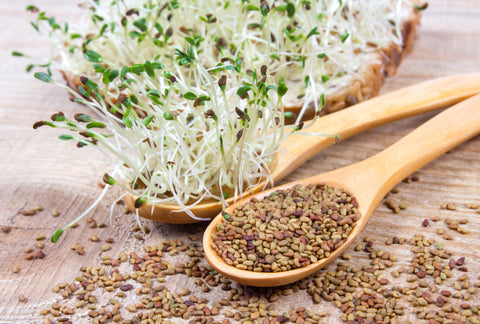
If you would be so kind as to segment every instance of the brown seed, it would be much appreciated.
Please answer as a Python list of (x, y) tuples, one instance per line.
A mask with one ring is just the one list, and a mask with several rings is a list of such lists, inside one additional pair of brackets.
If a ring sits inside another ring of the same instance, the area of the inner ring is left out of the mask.
[(35, 254), (35, 258), (42, 259), (47, 255), (41, 250), (37, 250)]
[(97, 235), (91, 235), (89, 238), (90, 241), (94, 242), (98, 242), (100, 240)]
[(127, 291), (133, 288), (133, 285), (131, 284), (121, 284), (119, 288), (123, 291)]
[(425, 228), (426, 227), (429, 225), (429, 220), (428, 219), (424, 219), (422, 224)]
[(18, 273), (20, 270), (19, 266), (17, 265), (16, 264), (13, 268), (13, 273)]
[(12, 229), (12, 227), (10, 226), (1, 226), (0, 228), (3, 233), (10, 233)]
[(446, 208), (446, 209), (454, 211), (457, 209), (456, 205), (452, 203), (447, 203)]
[(73, 247), (73, 248), (76, 253), (80, 255), (84, 255), (85, 253), (84, 248), (83, 246), (79, 244), (75, 244)]
[(444, 234), (443, 237), (445, 240), (453, 240), (453, 236), (447, 233), (448, 234)]

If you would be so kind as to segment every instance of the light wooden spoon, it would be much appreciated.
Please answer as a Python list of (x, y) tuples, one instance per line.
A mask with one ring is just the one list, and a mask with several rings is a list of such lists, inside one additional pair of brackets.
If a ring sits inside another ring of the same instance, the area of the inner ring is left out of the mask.
[[(311, 126), (304, 130), (305, 132), (335, 135), (339, 135), (340, 141), (373, 128), (393, 121), (442, 108), (456, 103), (480, 92), (480, 73), (471, 73), (430, 80), (382, 95), (337, 112), (321, 117)], [(275, 184), (317, 153), (335, 143), (335, 139), (330, 137), (295, 134), (287, 138), (281, 145), (271, 168), (272, 177)], [(127, 194), (125, 198), (126, 203), (130, 210), (137, 212), (141, 217), (166, 223), (192, 223), (198, 221), (193, 219), (178, 205), (171, 204), (157, 205), (146, 203), (136, 210), (134, 203), (137, 197)], [(209, 220), (217, 215), (223, 207), (219, 201), (208, 201), (189, 208), (197, 217)], [(259, 185), (245, 192), (242, 197), (246, 196), (265, 189), (265, 181), (262, 181)], [(233, 198), (227, 199), (227, 204), (233, 203)]]
[[(361, 216), (345, 242), (327, 258), (322, 259), (305, 267), (283, 272), (270, 273), (241, 270), (233, 266), (226, 264), (223, 260), (212, 248), (212, 235), (216, 233), (218, 224), (223, 220), (222, 214), (218, 215), (210, 224), (204, 234), (203, 245), (205, 255), (209, 263), (221, 274), (240, 283), (253, 286), (275, 286), (287, 284), (301, 279), (316, 272), (339, 256), (353, 241), (364, 227), (378, 204), (388, 191), (410, 174), (449, 150), (480, 133), (480, 94), (462, 102), (442, 112), (385, 150), (365, 160), (346, 167), (283, 185), (251, 196), (260, 199), (276, 190), (290, 188), (298, 184), (306, 185), (324, 183), (346, 191), (357, 199)], [(252, 198), (248, 197), (227, 208), (225, 212), (230, 213), (239, 205), (243, 204)]]

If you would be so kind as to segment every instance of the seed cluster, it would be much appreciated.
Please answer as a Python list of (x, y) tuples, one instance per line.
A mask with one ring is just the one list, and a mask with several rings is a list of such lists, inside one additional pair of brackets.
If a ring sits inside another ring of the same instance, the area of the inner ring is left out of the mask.
[[(433, 235), (438, 235), (439, 241), (419, 233), (409, 238), (393, 236), (380, 243), (367, 236), (360, 240), (338, 259), (312, 276), (288, 285), (269, 288), (254, 288), (235, 283), (214, 271), (204, 260), (199, 235), (190, 235), (188, 240), (170, 239), (153, 246), (144, 246), (142, 252), (122, 251), (116, 256), (110, 256), (115, 240), (93, 235), (86, 236), (90, 241), (99, 242), (93, 246), (100, 251), (105, 243), (112, 246), (101, 254), (101, 265), (83, 266), (74, 281), (59, 283), (52, 288), (59, 297), (40, 313), (46, 323), (75, 323), (79, 322), (104, 323), (223, 323), (267, 324), (288, 323), (329, 323), (340, 320), (348, 324), (361, 323), (459, 323), (480, 324), (480, 277), (470, 256), (456, 256), (447, 249), (452, 239), (462, 238), (472, 234), (459, 232), (457, 226), (466, 225), (468, 220), (453, 217), (457, 211), (449, 209), (450, 214), (446, 217), (436, 215), (429, 218), (428, 231)], [(29, 296), (20, 292), (18, 296), (19, 303), (29, 303)], [(12, 275), (22, 275), (22, 270), (17, 264), (11, 268)], [(147, 228), (135, 226), (131, 233), (148, 232)], [(37, 244), (46, 240), (44, 234), (32, 238)], [(475, 204), (467, 204), (466, 207), (476, 213), (480, 208)], [(87, 220), (87, 227), (97, 228), (94, 218)], [(328, 313), (324, 310), (333, 305), (339, 312)], [(201, 224), (191, 226), (200, 233), (204, 230)], [(10, 235), (10, 230), (1, 230), (0, 235)], [(306, 303), (300, 307), (294, 304), (300, 300)], [(452, 235), (445, 238), (445, 231), (450, 231)], [(403, 251), (398, 254), (392, 251)], [(426, 229), (419, 224), (421, 230)]]
[(344, 243), (360, 216), (356, 199), (345, 192), (323, 184), (305, 186), (299, 185), (292, 188), (276, 191), (261, 200), (253, 199), (249, 202), (236, 208), (231, 215), (224, 214), (224, 220), (217, 225), (217, 230), (213, 238), (213, 248), (227, 263), (240, 269), (259, 272), (281, 272), (303, 267), (327, 257), (335, 250)]
[[(127, 253), (123, 252), (108, 265), (113, 265), (114, 269), (110, 271), (100, 266), (81, 267), (81, 274), (71, 283), (59, 283), (52, 290), (61, 295), (63, 300), (53, 303), (51, 307), (41, 311), (46, 323), (52, 322), (71, 323), (75, 315), (86, 314), (93, 323), (117, 322), (126, 323), (175, 323), (188, 320), (192, 323), (229, 323), (249, 319), (255, 324), (261, 319), (265, 324), (284, 323), (290, 320), (302, 319), (304, 323), (318, 323), (328, 313), (308, 311), (304, 306), (282, 314), (276, 310), (274, 303), (282, 296), (289, 296), (300, 289), (295, 286), (273, 288), (261, 291), (253, 288), (236, 285), (213, 270), (210, 266), (200, 264), (203, 259), (201, 249), (196, 242), (196, 236), (192, 234), (189, 245), (179, 239), (165, 241), (157, 246), (145, 246), (143, 257), (134, 252)], [(202, 297), (197, 297), (190, 289), (169, 290), (166, 285), (168, 278), (177, 275), (185, 275), (192, 278)], [(185, 263), (171, 263), (166, 260), (170, 256), (181, 256), (181, 253), (189, 257)], [(216, 295), (213, 302), (204, 297), (212, 289), (224, 291), (222, 296)], [(120, 271), (121, 266), (130, 266), (132, 271)]]
[[(92, 323), (223, 323), (329, 323), (328, 314), (321, 306), (310, 309), (298, 307), (285, 311), (281, 311), (282, 300), (294, 295), (309, 294), (315, 304), (331, 303), (341, 312), (341, 320), (347, 323), (413, 323), (404, 320), (407, 314), (414, 314), (416, 319), (428, 320), (428, 323), (480, 323), (480, 305), (479, 300), (480, 276), (469, 274), (468, 261), (465, 257), (455, 257), (433, 239), (418, 234), (410, 238), (390, 237), (380, 249), (370, 236), (357, 244), (351, 254), (355, 257), (368, 256), (369, 262), (363, 265), (352, 265), (346, 260), (338, 260), (310, 277), (285, 286), (268, 288), (258, 288), (239, 285), (217, 273), (209, 265), (204, 265), (201, 247), (193, 234), (190, 238), (190, 242), (186, 243), (180, 239), (164, 241), (157, 246), (145, 246), (143, 256), (133, 252), (122, 252), (108, 264), (113, 267), (95, 266), (82, 267), (80, 275), (71, 283), (60, 283), (53, 288), (62, 298), (41, 312), (46, 322), (72, 323), (81, 316), (86, 316)], [(388, 251), (391, 245), (402, 245), (409, 248), (413, 256), (407, 264), (397, 261), (397, 257)], [(182, 276), (196, 284), (191, 289), (166, 287), (174, 276)], [(187, 255), (187, 261), (173, 263), (166, 260), (172, 256), (180, 258)]]

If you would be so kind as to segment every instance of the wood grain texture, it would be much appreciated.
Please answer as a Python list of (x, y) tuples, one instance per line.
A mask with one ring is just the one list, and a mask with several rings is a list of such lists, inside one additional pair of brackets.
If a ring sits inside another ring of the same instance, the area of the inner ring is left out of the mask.
[[(27, 60), (10, 56), (13, 50), (44, 56), (48, 50), (29, 25), (30, 15), (23, 10), (30, 1), (0, 2), (0, 20), (2, 24), (0, 43), (0, 176), (3, 184), (0, 189), (0, 226), (12, 226), (11, 233), (0, 232), (0, 323), (41, 323), (45, 318), (38, 313), (63, 297), (52, 292), (52, 287), (59, 282), (72, 282), (80, 274), (79, 267), (100, 264), (102, 255), (117, 256), (120, 251), (135, 251), (141, 255), (145, 245), (154, 245), (168, 239), (183, 237), (187, 243), (189, 233), (197, 232), (200, 240), (202, 225), (168, 225), (142, 221), (151, 230), (142, 241), (135, 239), (131, 230), (137, 223), (135, 217), (123, 214), (123, 207), (116, 204), (111, 221), (109, 214), (110, 206), (120, 192), (112, 192), (90, 215), (98, 222), (105, 222), (108, 227), (90, 229), (84, 219), (79, 227), (70, 231), (54, 245), (44, 240), (46, 258), (29, 261), (25, 260), (25, 250), (36, 245), (37, 235), (49, 236), (58, 228), (66, 224), (93, 202), (101, 191), (97, 185), (103, 173), (110, 169), (100, 153), (87, 148), (78, 149), (71, 144), (55, 139), (59, 133), (49, 129), (33, 130), (31, 126), (35, 121), (46, 118), (58, 110), (73, 112), (82, 111), (82, 107), (68, 101), (67, 95), (61, 90), (38, 81), (24, 71)], [(407, 209), (395, 214), (383, 205), (378, 206), (357, 242), (365, 236), (372, 238), (377, 246), (398, 255), (396, 265), (408, 265), (412, 257), (408, 246), (384, 246), (386, 239), (392, 235), (409, 238), (418, 232), (439, 241), (457, 257), (466, 256), (469, 278), (473, 284), (479, 283), (480, 261), (480, 214), (465, 207), (466, 202), (480, 204), (480, 142), (478, 137), (465, 143), (429, 164), (416, 173), (420, 181), (399, 184), (399, 194), (391, 194), (390, 198), (407, 205)], [(397, 75), (388, 79), (383, 88), (385, 92), (435, 77), (480, 70), (480, 3), (476, 0), (431, 0), (424, 14), (413, 51), (402, 64)], [(282, 181), (287, 182), (324, 172), (362, 160), (380, 151), (406, 134), (436, 113), (430, 113), (380, 127), (342, 142), (319, 153)], [(331, 303), (314, 304), (310, 296), (303, 290), (288, 296), (282, 296), (273, 306), (279, 313), (301, 305), (316, 311), (328, 311), (325, 323), (340, 323), (341, 312)], [(77, 10), (75, 1), (39, 0), (34, 3), (57, 17), (74, 16)], [(455, 238), (451, 241), (444, 241), (436, 232), (438, 228), (446, 228), (445, 218), (468, 219), (468, 234), (462, 235), (447, 229)], [(188, 286), (197, 297), (203, 294), (190, 277), (178, 275), (170, 277), (165, 285), (173, 290)], [(116, 239), (110, 251), (101, 253), (101, 243), (87, 241), (90, 234), (96, 234), (104, 241), (108, 236)], [(353, 259), (348, 262), (354, 265), (368, 263), (367, 255), (348, 249)], [(41, 204), (44, 210), (32, 216), (23, 216), (20, 211), (31, 208)], [(73, 323), (89, 322), (86, 310), (78, 310)], [(74, 242), (85, 245), (85, 255), (81, 256), (69, 249)], [(225, 297), (226, 293), (218, 288), (205, 295), (211, 300)], [(412, 306), (407, 304), (406, 315), (400, 319), (417, 322)], [(441, 220), (426, 227), (421, 226), (422, 220), (438, 216)], [(457, 204), (457, 211), (440, 209), (440, 205), (446, 202)], [(472, 296), (470, 303), (480, 305), (480, 291)], [(60, 217), (51, 217), (51, 211), (55, 208), (61, 212)], [(16, 274), (11, 270), (17, 264), (21, 270)], [(19, 295), (25, 295), (27, 302), (19, 302)], [(171, 262), (184, 260), (170, 257)]]

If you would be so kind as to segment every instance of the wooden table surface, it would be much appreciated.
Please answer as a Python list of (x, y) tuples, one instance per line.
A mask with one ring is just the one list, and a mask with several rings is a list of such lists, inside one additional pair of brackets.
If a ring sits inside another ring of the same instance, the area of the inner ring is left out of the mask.
[[(196, 231), (199, 245), (202, 226), (177, 226), (141, 221), (151, 231), (141, 240), (136, 239), (131, 229), (138, 223), (134, 216), (124, 214), (122, 205), (115, 205), (113, 216), (109, 216), (110, 206), (119, 192), (112, 192), (90, 215), (97, 223), (104, 222), (107, 227), (91, 229), (85, 219), (79, 222), (79, 227), (68, 231), (55, 245), (47, 240), (56, 229), (66, 224), (92, 203), (101, 191), (98, 185), (104, 172), (110, 169), (100, 154), (89, 148), (78, 149), (71, 144), (56, 139), (57, 132), (51, 129), (32, 130), (32, 124), (59, 110), (73, 112), (85, 109), (68, 101), (67, 95), (60, 89), (38, 81), (24, 71), (28, 60), (10, 56), (13, 50), (41, 55), (47, 53), (47, 47), (29, 25), (32, 16), (24, 11), (30, 0), (0, 1), (0, 20), (2, 27), (0, 39), (0, 177), (0, 226), (11, 226), (10, 233), (0, 232), (0, 323), (41, 323), (45, 319), (39, 313), (56, 301), (64, 303), (61, 296), (51, 289), (60, 282), (73, 282), (80, 274), (81, 266), (101, 265), (102, 256), (109, 255), (115, 258), (121, 251), (142, 253), (145, 245), (157, 245), (168, 239), (181, 238), (189, 244), (189, 234)], [(415, 173), (419, 181), (398, 184), (399, 193), (389, 196), (395, 201), (408, 207), (395, 214), (383, 204), (377, 208), (358, 243), (366, 236), (370, 236), (378, 248), (387, 250), (398, 257), (394, 267), (410, 265), (412, 255), (408, 245), (385, 246), (387, 238), (395, 236), (411, 239), (417, 232), (442, 243), (444, 248), (451, 251), (454, 258), (465, 256), (469, 279), (473, 285), (480, 283), (480, 213), (465, 206), (469, 203), (480, 204), (480, 138), (477, 137), (454, 149)], [(388, 79), (383, 88), (384, 92), (431, 78), (480, 70), (480, 0), (431, 0), (424, 14), (413, 51), (402, 64), (397, 75)], [(383, 126), (345, 141), (318, 154), (284, 181), (290, 181), (350, 164), (368, 157), (388, 146), (436, 113), (430, 113)], [(288, 296), (282, 296), (273, 307), (281, 313), (302, 305), (314, 311), (327, 311), (326, 323), (341, 323), (341, 313), (334, 304), (324, 301), (316, 305), (304, 290)], [(37, 0), (35, 4), (57, 17), (75, 15), (77, 1)], [(186, 287), (198, 296), (203, 294), (191, 277), (177, 275), (169, 277), (166, 284), (173, 291)], [(455, 220), (467, 219), (467, 235), (448, 228), (444, 221), (448, 218)], [(353, 246), (347, 250), (354, 257), (347, 263), (354, 265), (368, 263), (368, 254), (354, 251)], [(43, 259), (26, 260), (26, 249), (38, 250), (37, 242), (44, 242)], [(205, 294), (210, 302), (225, 297), (227, 293), (218, 287)], [(74, 323), (88, 322), (87, 309), (77, 309), (73, 319)], [(417, 322), (413, 308), (407, 304), (406, 313), (400, 320)], [(80, 256), (70, 248), (75, 243), (83, 245), (86, 253)], [(101, 247), (110, 236), (115, 240), (109, 251), (102, 252)], [(31, 217), (21, 213), (39, 205), (44, 208)], [(437, 232), (440, 228), (453, 235), (453, 240), (446, 240)], [(480, 305), (480, 291), (471, 295), (470, 303)], [(422, 227), (423, 220), (438, 216), (441, 220)], [(457, 210), (440, 209), (442, 203), (456, 204)], [(102, 242), (91, 242), (87, 237), (96, 234)], [(51, 215), (53, 208), (61, 212), (57, 218)], [(43, 241), (35, 240), (40, 234), (48, 238)], [(171, 262), (183, 260), (181, 254)], [(405, 276), (399, 284), (406, 285)], [(14, 274), (14, 266), (20, 270)]]

